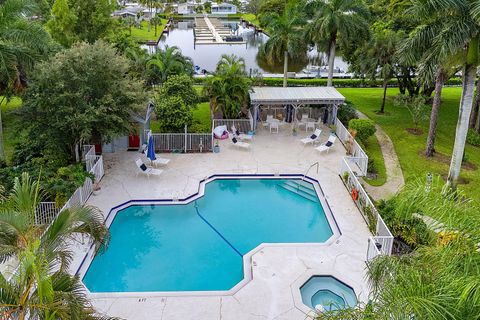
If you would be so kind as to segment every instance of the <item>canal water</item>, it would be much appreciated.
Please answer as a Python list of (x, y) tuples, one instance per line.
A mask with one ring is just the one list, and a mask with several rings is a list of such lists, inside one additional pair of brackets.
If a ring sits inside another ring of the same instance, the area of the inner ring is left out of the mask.
[[(264, 74), (279, 74), (283, 73), (283, 61), (275, 61), (272, 63), (268, 63), (261, 53), (260, 47), (268, 40), (268, 36), (262, 33), (255, 33), (253, 28), (249, 28), (244, 25), (240, 24), (238, 20), (220, 20), (237, 35), (241, 35), (247, 44), (211, 44), (195, 45), (193, 28), (195, 23), (191, 19), (174, 21), (169, 33), (162, 36), (158, 44), (159, 49), (168, 46), (175, 46), (179, 47), (184, 55), (190, 57), (197, 66), (210, 72), (214, 71), (217, 63), (223, 54), (234, 54), (244, 59), (246, 64), (247, 72), (258, 72)], [(318, 73), (316, 66), (326, 65), (326, 56), (318, 53), (315, 48), (311, 48), (304, 58), (289, 59), (289, 71), (300, 73), (309, 73), (313, 76)], [(335, 68), (346, 71), (348, 67), (341, 57), (337, 57), (335, 61)]]

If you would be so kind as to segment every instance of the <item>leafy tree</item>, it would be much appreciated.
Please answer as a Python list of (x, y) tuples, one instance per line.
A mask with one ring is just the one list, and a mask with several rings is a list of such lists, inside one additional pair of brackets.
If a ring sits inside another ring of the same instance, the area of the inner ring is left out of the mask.
[[(27, 75), (32, 70), (35, 63), (47, 55), (50, 50), (50, 45), (51, 39), (45, 29), (39, 24), (27, 18), (35, 12), (35, 8), (34, 3), (26, 0), (5, 0), (0, 3), (0, 58), (1, 62), (0, 71), (0, 96), (1, 94), (0, 106), (6, 98), (14, 94), (22, 93), (27, 84)], [(4, 158), (3, 139), (1, 113), (0, 114), (0, 158)]]
[(182, 74), (193, 75), (193, 63), (191, 59), (182, 55), (181, 50), (175, 46), (171, 47), (167, 47), (163, 50), (158, 50), (155, 54), (151, 56), (146, 65), (147, 69), (147, 83), (151, 85), (164, 83), (170, 75), (178, 75)]
[(80, 235), (85, 235), (90, 237), (98, 248), (106, 245), (108, 240), (108, 230), (103, 223), (103, 215), (93, 207), (82, 206), (65, 209), (54, 218), (50, 225), (42, 223), (36, 223), (35, 216), (38, 204), (42, 199), (42, 194), (37, 181), (33, 181), (27, 174), (23, 174), (21, 179), (16, 179), (11, 195), (0, 208), (0, 258), (2, 262), (11, 257), (15, 257), (19, 262), (19, 266), (9, 280), (0, 274), (0, 311), (6, 319), (94, 319), (99, 318), (85, 296), (78, 276), (72, 276), (67, 273), (72, 257), (68, 242), (74, 237)]
[(335, 54), (338, 40), (346, 43), (355, 38), (365, 30), (369, 30), (367, 21), (369, 14), (368, 8), (364, 4), (362, 0), (315, 0), (307, 5), (307, 10), (314, 12), (313, 21), (308, 25), (307, 35), (309, 39), (321, 47), (326, 47), (328, 54), (328, 61), (329, 69), (327, 86), (332, 86)]
[(303, 34), (302, 28), (305, 22), (305, 18), (302, 11), (302, 7), (297, 4), (288, 4), (283, 13), (279, 14), (275, 12), (265, 16), (265, 24), (270, 36), (268, 40), (262, 48), (269, 62), (280, 61), (283, 59), (284, 65), (284, 77), (283, 86), (286, 87), (287, 85), (288, 63), (289, 57), (293, 58), (305, 54), (307, 48)]
[(207, 1), (203, 4), (205, 12), (210, 13), (211, 13), (211, 9), (212, 3), (209, 1)]
[(266, 1), (258, 0), (252, 0), (248, 2), (246, 6), (246, 12), (249, 13), (257, 15), (259, 13), (261, 5)]
[(128, 133), (131, 127), (131, 113), (138, 109), (144, 101), (140, 83), (130, 78), (127, 73), (129, 68), (129, 64), (127, 59), (117, 54), (114, 48), (101, 41), (92, 44), (80, 43), (75, 45), (70, 49), (57, 54), (46, 62), (39, 64), (26, 95), (22, 112), (24, 123), (29, 123), (28, 131), (30, 140), (42, 140), (48, 142), (47, 149), (61, 151), (72, 159), (79, 158), (79, 147), (87, 141), (108, 142), (117, 135)]
[(101, 39), (108, 35), (112, 28), (113, 22), (111, 15), (114, 9), (114, 1), (106, 0), (69, 0), (69, 3), (73, 11), (77, 18), (74, 27), (74, 31), (77, 37), (81, 40), (90, 43), (94, 43), (96, 40)]
[(262, 0), (258, 9), (258, 14), (261, 26), (265, 26), (267, 24), (269, 19), (268, 16), (272, 14), (276, 14), (280, 16), (282, 16), (284, 12), (287, 5), (288, 1), (282, 0)]
[(46, 26), (53, 38), (59, 43), (65, 47), (70, 47), (77, 39), (74, 28), (77, 20), (77, 17), (71, 8), (70, 8), (68, 0), (56, 0), (52, 8), (51, 13), (51, 17)]
[(245, 69), (245, 62), (243, 58), (239, 58), (233, 55), (223, 55), (217, 65), (215, 75), (208, 78), (202, 94), (210, 99), (210, 105), (213, 119), (214, 112), (220, 110), (224, 118), (237, 119), (242, 112), (242, 108), (246, 106), (248, 102), (250, 89), (252, 84), (251, 79), (248, 78)]
[(182, 98), (178, 96), (171, 96), (169, 97), (165, 97), (157, 98), (155, 104), (155, 112), (161, 128), (162, 132), (183, 132), (185, 125), (191, 125), (193, 119), (192, 108), (186, 105)]
[(426, 120), (428, 117), (427, 113), (428, 107), (425, 103), (425, 97), (421, 96), (422, 95), (412, 97), (403, 95), (400, 95), (395, 98), (394, 103), (396, 106), (405, 107), (409, 112), (412, 118), (412, 122), (413, 122), (416, 130), (418, 130), (418, 125), (419, 127), (420, 122)]
[(159, 92), (159, 99), (167, 98), (172, 96), (176, 96), (181, 98), (186, 106), (191, 108), (195, 107), (199, 99), (198, 95), (196, 91), (193, 86), (193, 82), (192, 78), (186, 75), (173, 75), (163, 84)]

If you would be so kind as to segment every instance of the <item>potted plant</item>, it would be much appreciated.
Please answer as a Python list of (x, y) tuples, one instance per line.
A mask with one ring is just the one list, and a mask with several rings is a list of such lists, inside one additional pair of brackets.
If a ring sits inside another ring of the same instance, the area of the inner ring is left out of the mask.
[(297, 136), (297, 130), (295, 126), (293, 126), (292, 130), (292, 134), (293, 136)]
[(215, 140), (215, 144), (213, 150), (214, 153), (218, 153), (220, 152), (220, 148), (218, 142), (218, 140)]
[(330, 130), (331, 130), (331, 134), (335, 134), (336, 132), (336, 125), (333, 124), (329, 126)]
[(99, 182), (95, 181), (92, 186), (92, 192), (94, 196), (96, 196), (100, 194), (101, 188)]

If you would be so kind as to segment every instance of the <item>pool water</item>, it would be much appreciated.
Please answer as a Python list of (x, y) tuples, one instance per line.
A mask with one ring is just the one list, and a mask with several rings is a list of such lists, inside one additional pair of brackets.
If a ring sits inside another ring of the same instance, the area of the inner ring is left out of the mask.
[(312, 276), (300, 289), (301, 295), (303, 303), (312, 309), (316, 309), (318, 305), (322, 306), (324, 310), (329, 311), (343, 309), (346, 307), (354, 307), (357, 303), (356, 295), (353, 289), (342, 282), (331, 276)]
[[(93, 259), (83, 279), (84, 283), (91, 292), (195, 291), (224, 290), (230, 289), (243, 279), (243, 256), (262, 243), (321, 243), (330, 238), (333, 234), (323, 209), (315, 193), (312, 185), (303, 181), (268, 179), (224, 179), (211, 181), (205, 187), (205, 195), (192, 203), (181, 205), (133, 205), (118, 212), (110, 227), (111, 239), (108, 248)], [(291, 187), (300, 184), (296, 189)]]

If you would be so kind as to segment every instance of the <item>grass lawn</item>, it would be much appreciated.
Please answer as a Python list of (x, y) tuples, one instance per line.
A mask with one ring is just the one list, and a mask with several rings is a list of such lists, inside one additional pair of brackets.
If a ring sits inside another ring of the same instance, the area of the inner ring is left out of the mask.
[[(3, 139), (4, 143), (5, 155), (7, 162), (11, 157), (13, 150), (13, 144), (17, 141), (18, 137), (18, 133), (14, 130), (14, 126), (16, 119), (16, 115), (11, 112), (20, 107), (23, 101), (19, 98), (15, 97), (7, 103), (4, 99), (1, 105), (3, 132)], [(1, 101), (4, 97), (0, 97)]]
[(372, 179), (364, 178), (364, 181), (373, 186), (380, 186), (385, 184), (387, 178), (385, 165), (383, 155), (378, 141), (375, 134), (368, 139), (368, 143), (366, 146), (366, 151), (368, 154), (370, 159), (373, 159), (378, 172), (376, 178)]
[[(442, 90), (443, 97), (439, 115), (439, 121), (437, 130), (436, 149), (439, 154), (433, 159), (428, 159), (423, 156), (428, 130), (428, 120), (421, 123), (420, 127), (424, 132), (420, 135), (413, 135), (407, 132), (405, 128), (412, 128), (413, 124), (410, 114), (407, 109), (393, 106), (393, 97), (400, 92), (395, 88), (389, 88), (385, 111), (386, 115), (379, 115), (375, 111), (379, 110), (381, 102), (382, 88), (342, 88), (338, 89), (346, 98), (354, 103), (358, 109), (380, 125), (387, 133), (393, 141), (406, 181), (419, 177), (424, 178), (428, 172), (442, 175), (445, 179), (448, 173), (450, 157), (453, 148), (461, 89), (457, 87), (449, 87)], [(467, 145), (466, 150), (466, 155), (470, 164), (467, 168), (462, 167), (461, 178), (467, 182), (458, 186), (475, 200), (480, 201), (480, 194), (478, 190), (480, 186), (480, 176), (478, 168), (480, 164), (480, 148)]]
[(259, 22), (255, 14), (250, 14), (246, 13), (241, 15), (241, 18), (248, 21), (249, 22), (255, 25), (255, 26), (259, 26)]
[(150, 40), (156, 41), (162, 34), (163, 31), (165, 26), (168, 21), (165, 19), (161, 19), (161, 24), (157, 24), (157, 33), (155, 36), (155, 29), (154, 25), (151, 26), (149, 32), (149, 22), (147, 21), (141, 21), (140, 25), (140, 29), (135, 26), (131, 26), (131, 34), (134, 39), (138, 42), (144, 43)]

